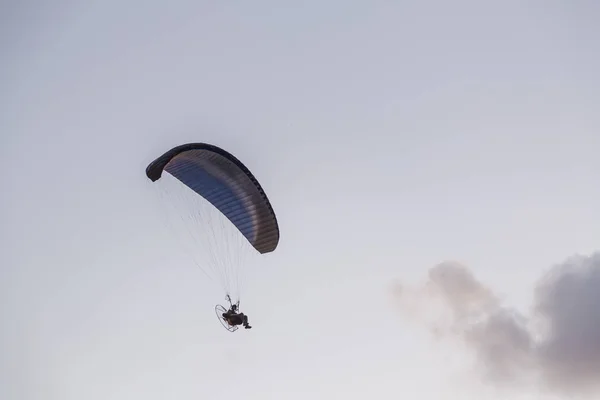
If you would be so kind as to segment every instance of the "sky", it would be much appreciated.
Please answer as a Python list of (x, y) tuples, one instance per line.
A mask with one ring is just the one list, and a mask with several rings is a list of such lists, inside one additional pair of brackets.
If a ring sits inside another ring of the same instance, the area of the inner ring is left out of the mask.
[[(495, 306), (476, 308), (476, 318), (488, 328), (501, 307), (529, 322), (529, 309), (540, 310), (550, 322), (563, 320), (565, 303), (581, 310), (561, 327), (599, 320), (586, 290), (571, 290), (579, 301), (564, 303), (556, 292), (567, 272), (546, 285), (543, 277), (578, 256), (575, 288), (586, 288), (597, 279), (600, 230), (600, 77), (600, 6), (594, 1), (343, 1), (288, 3), (261, 0), (249, 2), (87, 0), (0, 3), (0, 155), (4, 163), (0, 201), (0, 317), (0, 398), (13, 400), (130, 399), (332, 399), (386, 398), (435, 400), (571, 398), (557, 378), (524, 385), (479, 376), (487, 338), (458, 317), (471, 304), (446, 287), (455, 273), (467, 282), (477, 305), (482, 298)], [(214, 304), (223, 302), (223, 293), (189, 258), (166, 228), (152, 183), (144, 175), (146, 165), (172, 146), (201, 141), (223, 147), (242, 160), (257, 177), (273, 204), (282, 234), (278, 249), (248, 266), (242, 310), (249, 315), (253, 329), (227, 333), (214, 317)], [(516, 359), (537, 359), (533, 372), (561, 371), (570, 349), (571, 333), (538, 337), (509, 318), (507, 324), (490, 325), (495, 333), (506, 327), (538, 345), (515, 347), (510, 340), (502, 342)], [(430, 322), (416, 322), (400, 286), (417, 294), (429, 280), (450, 308), (450, 335), (432, 336)], [(558, 343), (566, 353), (537, 351)], [(581, 328), (594, 345), (594, 326)], [(498, 358), (483, 358), (493, 368)]]

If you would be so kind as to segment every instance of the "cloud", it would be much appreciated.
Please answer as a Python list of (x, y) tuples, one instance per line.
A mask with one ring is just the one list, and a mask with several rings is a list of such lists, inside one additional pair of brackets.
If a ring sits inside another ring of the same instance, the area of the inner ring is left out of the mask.
[(491, 289), (476, 279), (467, 267), (455, 262), (444, 262), (432, 268), (425, 285), (415, 288), (396, 286), (395, 295), (400, 301), (404, 314), (420, 321), (439, 337), (449, 337), (459, 339), (475, 354), (479, 370), (487, 380), (496, 384), (513, 386), (521, 381), (536, 382), (541, 388), (555, 393), (568, 395), (600, 393), (600, 252), (587, 257), (580, 256), (573, 257), (556, 266), (542, 278), (536, 286), (532, 313), (528, 316), (503, 304)]
[(536, 354), (539, 360), (545, 380), (550, 386), (571, 390), (588, 388), (592, 390), (600, 388), (600, 252), (588, 257), (573, 257), (555, 268), (537, 287), (535, 310), (544, 323), (545, 331), (536, 348)]

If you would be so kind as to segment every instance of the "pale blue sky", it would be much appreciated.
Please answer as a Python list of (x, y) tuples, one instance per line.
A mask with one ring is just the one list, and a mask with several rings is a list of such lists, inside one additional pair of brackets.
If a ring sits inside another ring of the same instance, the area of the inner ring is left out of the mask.
[[(169, 2), (114, 1), (28, 1), (1, 6), (0, 146), (4, 187), (1, 199), (0, 308), (2, 316), (0, 398), (14, 400), (227, 399), (351, 399), (386, 398), (447, 400), (494, 397), (466, 372), (470, 362), (459, 349), (443, 348), (405, 322), (394, 308), (388, 288), (395, 279), (418, 281), (431, 266), (447, 259), (462, 261), (516, 306), (527, 307), (533, 286), (542, 271), (575, 252), (589, 253), (598, 248), (600, 233), (600, 78), (599, 6), (593, 1), (437, 1), (287, 2), (266, 1), (238, 2), (177, 1)], [(191, 140), (215, 143), (242, 159), (260, 180), (276, 210), (282, 234), (279, 248), (247, 275), (244, 307), (255, 329), (228, 334), (217, 322), (213, 308), (223, 295), (180, 250), (162, 222), (154, 191), (143, 172), (147, 164), (166, 149)]]

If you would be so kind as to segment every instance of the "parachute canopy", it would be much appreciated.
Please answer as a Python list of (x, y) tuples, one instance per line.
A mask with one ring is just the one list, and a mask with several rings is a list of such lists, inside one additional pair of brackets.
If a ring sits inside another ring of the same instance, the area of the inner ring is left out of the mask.
[(275, 250), (279, 241), (279, 227), (274, 211), (267, 197), (260, 184), (246, 166), (231, 154), (216, 146), (204, 143), (190, 143), (178, 146), (168, 151), (149, 164), (146, 170), (147, 177), (154, 182), (160, 180), (164, 170), (169, 173), (194, 192), (201, 196), (209, 202), (227, 218), (259, 253), (268, 253)]

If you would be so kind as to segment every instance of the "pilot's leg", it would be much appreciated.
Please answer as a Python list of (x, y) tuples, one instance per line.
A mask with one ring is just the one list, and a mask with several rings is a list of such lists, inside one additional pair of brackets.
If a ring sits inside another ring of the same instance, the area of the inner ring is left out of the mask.
[(248, 318), (245, 314), (243, 317), (243, 324), (246, 330), (247, 329), (251, 329), (251, 327), (248, 322)]

